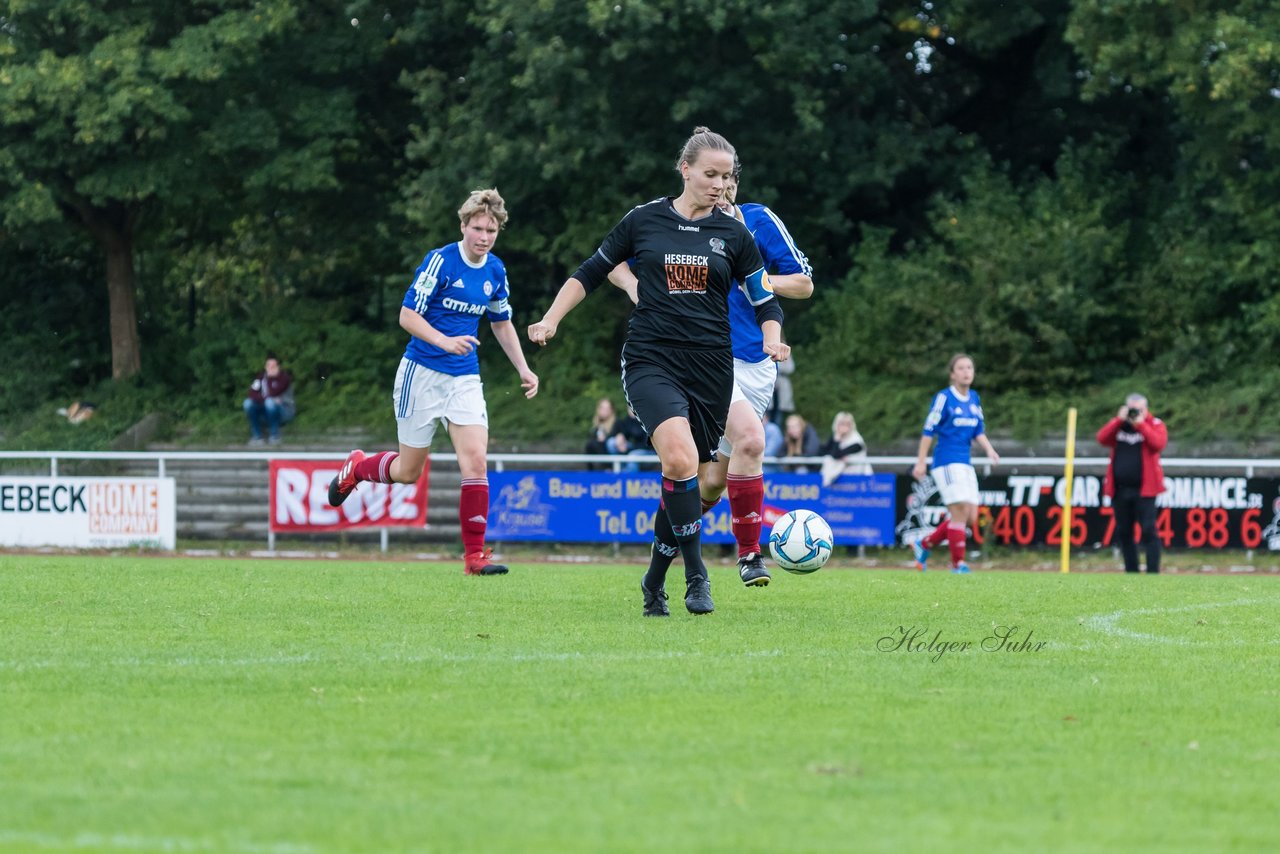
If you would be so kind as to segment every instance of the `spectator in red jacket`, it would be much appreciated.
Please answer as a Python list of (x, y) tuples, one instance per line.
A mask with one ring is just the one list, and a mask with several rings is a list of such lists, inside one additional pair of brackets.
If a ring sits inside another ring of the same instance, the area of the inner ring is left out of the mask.
[(278, 358), (273, 354), (269, 354), (264, 363), (264, 370), (258, 373), (251, 384), (243, 406), (251, 431), (250, 445), (262, 445), (264, 428), (268, 434), (268, 441), (272, 444), (280, 444), (280, 427), (290, 422), (296, 413), (291, 374), (282, 369)]
[(1156, 497), (1165, 490), (1160, 455), (1167, 445), (1168, 435), (1165, 423), (1149, 413), (1147, 400), (1142, 394), (1129, 394), (1117, 415), (1097, 432), (1097, 442), (1111, 449), (1110, 461), (1104, 483), (1104, 494), (1111, 497), (1115, 521), (1115, 535), (1122, 553), (1126, 572), (1135, 573), (1139, 571), (1139, 560), (1133, 532), (1135, 522), (1140, 526), (1140, 539), (1146, 549), (1147, 573), (1159, 573), (1161, 544), (1156, 531)]

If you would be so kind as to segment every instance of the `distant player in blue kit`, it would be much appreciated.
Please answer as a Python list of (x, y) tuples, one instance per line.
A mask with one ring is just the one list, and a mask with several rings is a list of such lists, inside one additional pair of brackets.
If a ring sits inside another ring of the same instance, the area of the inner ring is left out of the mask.
[[(716, 505), (727, 488), (733, 533), (737, 542), (739, 572), (743, 584), (750, 587), (768, 585), (771, 576), (765, 566), (760, 545), (764, 501), (763, 459), (765, 440), (762, 418), (771, 403), (778, 371), (776, 362), (764, 350), (764, 335), (756, 319), (756, 310), (740, 288), (731, 289), (728, 300), (734, 367), (734, 387), (724, 436), (718, 444), (719, 458), (704, 467), (698, 479), (704, 514)], [(720, 208), (747, 226), (764, 260), (775, 296), (806, 300), (813, 292), (812, 267), (779, 217), (765, 205), (752, 203), (735, 204), (741, 173), (741, 162), (735, 157), (733, 175), (727, 180)], [(636, 301), (636, 279), (628, 264), (621, 264), (609, 277)], [(653, 560), (671, 563), (675, 554), (657, 532)]]
[(975, 441), (983, 448), (992, 464), (998, 464), (999, 457), (985, 434), (984, 416), (978, 394), (971, 389), (975, 373), (973, 360), (966, 354), (956, 354), (949, 362), (950, 386), (936, 394), (925, 422), (913, 474), (918, 481), (926, 475), (926, 458), (931, 445), (936, 440), (930, 473), (948, 510), (948, 515), (936, 529), (912, 545), (917, 569), (925, 571), (930, 550), (944, 541), (948, 543), (953, 573), (968, 573), (970, 569), (965, 561), (966, 525), (977, 521), (978, 489), (976, 474), (970, 460), (971, 445)]
[(763, 336), (763, 351), (773, 360), (784, 360), (791, 349), (781, 339), (783, 313), (773, 295), (764, 261), (747, 227), (721, 207), (725, 187), (734, 172), (735, 150), (725, 138), (699, 126), (685, 144), (675, 164), (685, 186), (679, 196), (659, 198), (631, 209), (605, 238), (600, 247), (564, 284), (542, 320), (529, 326), (529, 340), (542, 346), (555, 336), (563, 316), (603, 283), (618, 265), (633, 258), (638, 297), (623, 348), (622, 379), (629, 407), (634, 410), (662, 464), (662, 497), (653, 523), (658, 542), (666, 545), (665, 563), (654, 558), (641, 584), (644, 616), (669, 616), (664, 581), (671, 559), (678, 551), (684, 558), (686, 582), (685, 605), (689, 613), (704, 614), (715, 610), (700, 546), (701, 519), (699, 477), (716, 459), (733, 395), (733, 357), (727, 299), (734, 287), (745, 289)]
[(507, 567), (490, 562), (491, 552), (484, 544), (489, 508), (487, 469), (488, 419), (476, 352), (480, 317), (487, 317), (496, 340), (518, 372), (527, 399), (538, 392), (539, 379), (528, 367), (512, 319), (505, 266), (491, 251), (508, 215), (497, 189), (475, 190), (459, 210), (462, 239), (427, 253), (404, 297), (399, 319), (401, 327), (411, 335), (395, 379), (393, 397), (400, 450), (369, 455), (354, 449), (329, 487), (329, 503), (335, 507), (341, 505), (361, 481), (384, 483), (414, 483), (421, 476), (438, 423), (444, 422), (457, 455), (462, 478), (459, 518), (464, 549), (464, 572), (468, 575), (506, 575)]

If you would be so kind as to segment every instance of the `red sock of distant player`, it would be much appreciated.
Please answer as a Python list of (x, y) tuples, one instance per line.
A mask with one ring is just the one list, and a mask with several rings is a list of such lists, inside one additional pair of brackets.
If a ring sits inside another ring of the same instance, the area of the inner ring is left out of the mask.
[(489, 505), (489, 487), (487, 478), (462, 479), (459, 516), (463, 546), (465, 554), (471, 554), (483, 551), (486, 531)]
[(354, 469), (355, 476), (357, 481), (365, 481), (379, 483), (391, 483), (390, 469), (392, 464), (399, 456), (398, 452), (388, 451), (374, 454), (367, 457), (356, 465)]
[(716, 506), (719, 502), (719, 497), (710, 500), (702, 496), (701, 501), (702, 511), (704, 515)]
[(760, 551), (760, 539), (764, 491), (763, 475), (747, 476), (728, 474), (727, 479), (727, 488), (731, 512), (731, 524), (733, 533), (738, 545), (738, 553), (739, 559)]
[(948, 540), (949, 518), (944, 517), (940, 524), (929, 534), (920, 540), (920, 544), (927, 549), (931, 549)]
[(948, 528), (948, 545), (953, 568), (964, 562), (966, 549), (966, 533), (964, 525), (950, 524)]

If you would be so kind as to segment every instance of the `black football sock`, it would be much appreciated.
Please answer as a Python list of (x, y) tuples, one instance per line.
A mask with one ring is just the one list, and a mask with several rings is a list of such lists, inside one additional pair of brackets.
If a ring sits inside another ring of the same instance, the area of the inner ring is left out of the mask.
[(671, 527), (665, 506), (661, 503), (655, 516), (653, 545), (650, 564), (643, 581), (645, 587), (650, 590), (656, 590), (663, 586), (669, 567), (679, 551), (679, 546)]
[(698, 480), (696, 476), (679, 482), (663, 477), (663, 499), (672, 530), (684, 558), (687, 581), (691, 582), (696, 578), (707, 578), (707, 572), (701, 556), (701, 533), (702, 504), (698, 486)]

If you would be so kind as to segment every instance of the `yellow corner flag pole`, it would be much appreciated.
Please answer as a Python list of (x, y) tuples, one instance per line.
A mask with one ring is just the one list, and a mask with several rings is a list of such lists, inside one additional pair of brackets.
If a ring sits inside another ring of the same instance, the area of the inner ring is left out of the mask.
[(1065, 478), (1064, 505), (1062, 515), (1060, 573), (1070, 573), (1070, 554), (1073, 511), (1072, 500), (1077, 410), (1069, 407), (1068, 414), (1065, 455)]

